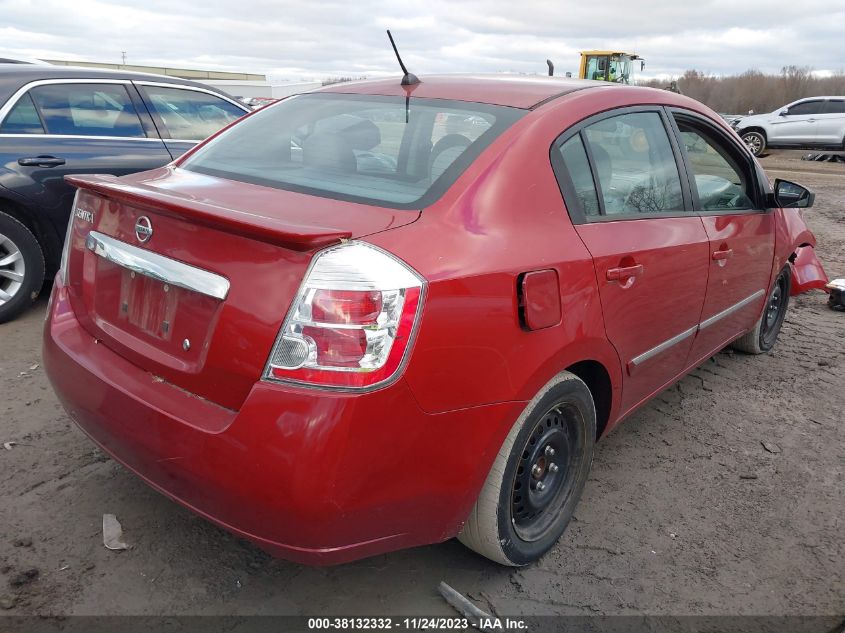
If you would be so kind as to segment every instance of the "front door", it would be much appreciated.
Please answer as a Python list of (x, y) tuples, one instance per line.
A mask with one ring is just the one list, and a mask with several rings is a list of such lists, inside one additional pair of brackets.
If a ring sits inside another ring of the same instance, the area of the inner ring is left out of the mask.
[(594, 261), (607, 335), (619, 354), (624, 374), (622, 404), (623, 414), (672, 382), (685, 368), (704, 299), (710, 244), (700, 218), (693, 213), (681, 183), (678, 150), (667, 131), (668, 119), (658, 108), (632, 108), (590, 121), (575, 134), (565, 133), (556, 146), (560, 156), (558, 171), (563, 171), (567, 207), (579, 208), (583, 221), (575, 222), (576, 230), (590, 252)]
[(680, 133), (696, 210), (700, 213), (709, 241), (709, 275), (700, 326), (691, 351), (690, 362), (699, 362), (723, 347), (751, 328), (761, 314), (770, 282), (774, 252), (774, 215), (765, 209), (764, 199), (756, 179), (756, 171), (747, 153), (715, 126), (694, 115), (676, 112), (674, 116)]
[(773, 119), (770, 126), (771, 132), (768, 140), (772, 144), (812, 144), (816, 142), (817, 130), (817, 116), (821, 113), (824, 102), (820, 100), (808, 100), (790, 106), (785, 113), (778, 113)]

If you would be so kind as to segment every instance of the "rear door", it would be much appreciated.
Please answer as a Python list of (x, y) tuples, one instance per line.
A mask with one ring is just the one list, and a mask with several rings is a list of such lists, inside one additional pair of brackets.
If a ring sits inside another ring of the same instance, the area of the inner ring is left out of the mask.
[(817, 116), (822, 112), (824, 101), (820, 99), (813, 99), (800, 102), (792, 105), (782, 114), (775, 116), (771, 123), (769, 142), (773, 143), (796, 144), (804, 145), (817, 143)]
[(669, 120), (660, 107), (618, 110), (587, 120), (584, 125), (559, 137), (552, 151), (552, 158), (575, 228), (593, 257), (608, 338), (615, 347), (623, 364), (623, 411), (627, 411), (668, 384), (684, 370), (704, 300), (710, 244), (700, 218), (691, 212), (689, 193), (680, 176), (680, 160), (674, 137), (668, 132)]
[(175, 84), (136, 81), (135, 83), (144, 99), (148, 110), (152, 116), (168, 150), (174, 159), (205, 139), (250, 111), (247, 107), (210, 90)]
[(47, 80), (34, 82), (17, 93), (0, 110), (0, 158), (7, 171), (3, 175), (2, 184), (24, 196), (29, 204), (48, 216), (62, 237), (75, 190), (64, 182), (63, 175), (83, 173), (102, 173), (120, 175), (155, 168), (167, 163), (171, 158), (140, 102), (139, 96), (129, 81), (99, 80)]
[(696, 211), (701, 214), (710, 245), (708, 256), (709, 274), (700, 327), (691, 351), (691, 361), (698, 362), (726, 345), (752, 326), (761, 313), (770, 280), (774, 254), (775, 224), (774, 215), (765, 209), (763, 192), (753, 162), (747, 152), (715, 124), (689, 112), (676, 110), (673, 114), (683, 149)]
[(829, 146), (836, 146), (840, 148), (845, 144), (845, 98), (832, 98), (826, 101), (824, 111), (817, 116), (818, 136), (819, 142)]

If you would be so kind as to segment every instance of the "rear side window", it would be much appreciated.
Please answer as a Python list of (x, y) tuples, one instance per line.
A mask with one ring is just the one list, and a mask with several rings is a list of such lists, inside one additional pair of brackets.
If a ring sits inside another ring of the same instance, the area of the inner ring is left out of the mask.
[(634, 112), (606, 118), (586, 127), (583, 132), (592, 159), (604, 215), (650, 214), (683, 211), (684, 204), (679, 174), (670, 141), (660, 115), (655, 112)]
[(158, 115), (172, 139), (192, 140), (196, 141), (203, 140), (245, 114), (244, 110), (218, 96), (190, 89), (144, 85), (143, 89), (154, 110)]
[(575, 135), (563, 144), (559, 150), (567, 172), (574, 187), (575, 193), (583, 211), (586, 216), (596, 216), (600, 214), (599, 204), (592, 173), (583, 143), (580, 135)]
[(65, 135), (128, 137), (146, 137), (145, 133), (137, 113), (124, 85), (120, 84), (75, 84), (55, 84), (38, 86), (30, 90), (30, 94), (40, 113), (49, 134)]
[(845, 114), (845, 100), (828, 100), (826, 108), (825, 113)]
[(32, 99), (28, 93), (21, 97), (0, 126), (0, 133), (9, 134), (44, 134), (44, 129), (39, 116)]
[(427, 206), (443, 193), (490, 142), (524, 113), (520, 110), (482, 104), (423, 99), (362, 95), (316, 93), (290, 98), (257, 112), (189, 157), (181, 166), (187, 169), (229, 179), (334, 198), (400, 208), (420, 208)]

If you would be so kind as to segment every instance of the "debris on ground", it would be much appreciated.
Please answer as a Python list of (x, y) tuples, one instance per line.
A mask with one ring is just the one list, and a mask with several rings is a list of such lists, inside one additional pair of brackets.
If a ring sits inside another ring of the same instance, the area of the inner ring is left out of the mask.
[(758, 475), (753, 473), (742, 473), (744, 474), (740, 474), (740, 479), (747, 480), (754, 480), (758, 479)]
[(22, 571), (14, 575), (9, 581), (9, 585), (14, 588), (18, 588), (31, 583), (38, 578), (40, 571), (36, 568), (31, 568), (24, 571)]
[(845, 311), (845, 279), (834, 279), (825, 286), (829, 293), (828, 302), (828, 306), (835, 311)]
[(827, 162), (838, 162), (845, 163), (845, 154), (837, 153), (810, 153), (802, 156), (802, 160), (806, 161)]
[(32, 538), (28, 537), (21, 537), (14, 540), (13, 543), (15, 547), (30, 547), (34, 544)]
[(773, 442), (762, 440), (761, 443), (765, 450), (773, 454), (778, 454), (782, 452), (782, 448)]
[(114, 514), (103, 514), (103, 538), (104, 546), (111, 550), (124, 550), (128, 549), (128, 545), (122, 541), (122, 527)]
[(495, 618), (480, 609), (461, 594), (446, 583), (441, 581), (438, 588), (441, 595), (449, 604), (470, 621), (472, 626), (482, 631), (495, 631), (492, 627), (483, 624)]
[(5, 595), (0, 598), (0, 609), (7, 610), (12, 609), (15, 605), (17, 600), (16, 596), (12, 595)]
[(4, 441), (3, 446), (5, 450), (12, 450), (12, 449), (16, 444), (17, 446), (17, 442), (11, 441), (9, 442), (5, 442)]

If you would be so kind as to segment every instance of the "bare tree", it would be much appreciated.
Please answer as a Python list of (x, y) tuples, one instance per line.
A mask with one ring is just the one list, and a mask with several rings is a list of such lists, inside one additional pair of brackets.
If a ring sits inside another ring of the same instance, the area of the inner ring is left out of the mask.
[[(841, 71), (826, 77), (815, 76), (809, 67), (784, 66), (779, 75), (767, 75), (753, 68), (737, 75), (723, 76), (708, 75), (695, 69), (688, 70), (680, 77), (674, 79), (682, 93), (704, 103), (720, 113), (744, 114), (752, 110), (757, 113), (772, 111), (780, 106), (801, 98), (819, 95), (845, 95), (845, 72)], [(650, 80), (640, 84), (663, 89), (669, 83), (665, 80)]]

